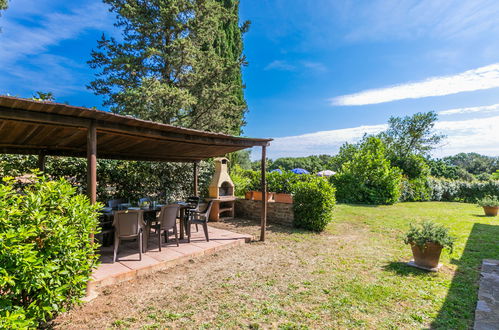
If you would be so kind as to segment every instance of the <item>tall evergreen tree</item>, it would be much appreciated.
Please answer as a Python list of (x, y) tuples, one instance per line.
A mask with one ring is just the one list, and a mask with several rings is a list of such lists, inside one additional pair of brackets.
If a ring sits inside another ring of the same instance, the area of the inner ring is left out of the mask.
[(220, 27), (238, 20), (234, 12), (227, 9), (217, 0), (103, 0), (117, 16), (116, 27), (122, 30), (123, 41), (103, 36), (98, 42), (98, 48), (92, 52), (92, 59), (88, 62), (93, 69), (101, 69), (96, 78), (89, 86), (96, 94), (105, 96), (104, 105), (109, 106), (113, 112), (180, 126), (229, 133), (238, 133), (243, 122), (243, 114), (246, 107), (240, 101), (241, 85), (234, 84), (234, 77), (239, 73), (243, 59), (225, 56), (219, 51)]
[(4, 10), (7, 9), (8, 3), (8, 1), (6, 0), (0, 0), (0, 10)]
[[(246, 64), (245, 58), (243, 54), (243, 34), (249, 29), (250, 21), (245, 21), (240, 27), (239, 22), (239, 0), (216, 0), (221, 3), (228, 12), (232, 13), (230, 20), (226, 20), (220, 24), (220, 32), (215, 42), (215, 47), (219, 55), (227, 59), (232, 62), (238, 62), (242, 65)], [(247, 110), (247, 105), (244, 96), (244, 89), (245, 87), (243, 83), (241, 65), (238, 70), (234, 70), (232, 75), (226, 77), (228, 83), (235, 87), (233, 91), (235, 97), (234, 101), (242, 110), (238, 113), (229, 113), (227, 118), (228, 120), (241, 123), (240, 127), (244, 125), (244, 115)], [(242, 132), (236, 129), (232, 134), (239, 134)]]

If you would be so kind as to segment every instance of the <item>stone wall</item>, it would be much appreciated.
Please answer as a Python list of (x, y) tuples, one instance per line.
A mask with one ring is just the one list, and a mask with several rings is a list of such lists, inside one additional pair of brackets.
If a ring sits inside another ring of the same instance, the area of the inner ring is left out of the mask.
[[(293, 204), (270, 202), (269, 201), (267, 209), (267, 222), (272, 223), (290, 226), (292, 226), (293, 221), (294, 217), (293, 210)], [(261, 214), (262, 202), (260, 201), (241, 199), (237, 199), (235, 208), (236, 216), (237, 217), (257, 220), (261, 219)]]

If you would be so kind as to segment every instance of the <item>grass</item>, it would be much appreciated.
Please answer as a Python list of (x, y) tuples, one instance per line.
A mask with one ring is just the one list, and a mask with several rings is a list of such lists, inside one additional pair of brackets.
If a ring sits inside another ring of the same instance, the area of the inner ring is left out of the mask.
[[(122, 328), (224, 328), (243, 327), (252, 329), (265, 328), (294, 329), (327, 327), (332, 328), (423, 328), (466, 329), (472, 325), (477, 296), (477, 285), (481, 260), (485, 258), (499, 259), (499, 219), (483, 217), (481, 209), (471, 204), (429, 202), (425, 203), (403, 203), (392, 206), (367, 206), (337, 205), (335, 219), (323, 234), (318, 234), (277, 226), (270, 226), (266, 243), (257, 242), (198, 259), (170, 270), (142, 278), (134, 282), (115, 286), (93, 301), (59, 317), (55, 322), (55, 327)], [(403, 235), (412, 221), (430, 219), (449, 226), (457, 240), (453, 254), (442, 254), (443, 269), (438, 273), (428, 273), (405, 265), (411, 257), (410, 248), (403, 244)], [(249, 221), (235, 220), (216, 225), (239, 232), (258, 233), (258, 224)]]

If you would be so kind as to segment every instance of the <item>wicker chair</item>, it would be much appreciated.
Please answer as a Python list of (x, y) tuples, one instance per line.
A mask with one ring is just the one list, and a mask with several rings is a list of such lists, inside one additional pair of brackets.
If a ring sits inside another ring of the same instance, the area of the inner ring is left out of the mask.
[(154, 227), (158, 236), (158, 241), (159, 251), (161, 251), (161, 233), (163, 232), (165, 238), (165, 242), (168, 242), (168, 234), (170, 229), (172, 229), (175, 236), (177, 246), (179, 246), (178, 232), (176, 222), (180, 207), (180, 205), (176, 204), (173, 204), (161, 207), (161, 210), (158, 219), (158, 223)]
[[(143, 210), (125, 210), (123, 211), (115, 211), (113, 225), (115, 229), (114, 251), (113, 262), (115, 262), (117, 258), (118, 251), (121, 240), (132, 240), (137, 239), (139, 247), (139, 261), (142, 257), (142, 252), (144, 252), (144, 230), (145, 224), (143, 218)], [(146, 238), (147, 240), (147, 233)]]

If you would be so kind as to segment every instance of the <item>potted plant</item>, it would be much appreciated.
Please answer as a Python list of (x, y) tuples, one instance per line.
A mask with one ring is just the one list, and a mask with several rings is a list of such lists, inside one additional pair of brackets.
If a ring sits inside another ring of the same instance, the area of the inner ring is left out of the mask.
[(439, 267), (439, 261), (442, 249), (447, 247), (452, 253), (453, 244), (456, 239), (450, 236), (448, 228), (430, 221), (425, 221), (416, 225), (412, 224), (405, 237), (405, 243), (411, 245), (414, 260), (408, 264), (421, 268), (436, 271)]
[(275, 202), (293, 204), (293, 199), (292, 195), (293, 187), (296, 183), (297, 179), (297, 175), (291, 172), (273, 172), (269, 174), (269, 190), (274, 192), (274, 198)]
[(497, 216), (499, 208), (499, 200), (497, 196), (491, 196), (489, 195), (485, 197), (478, 201), (478, 205), (483, 207), (484, 211), (487, 216)]

